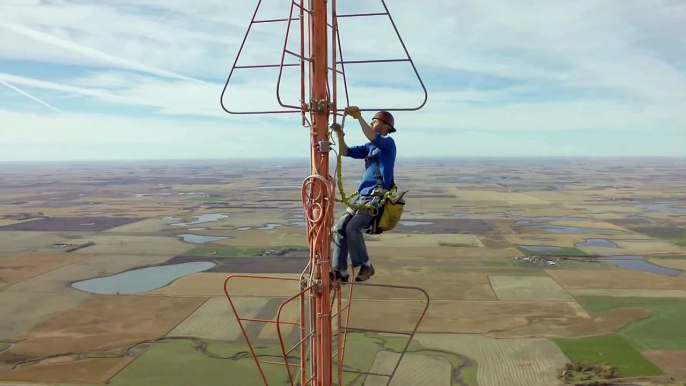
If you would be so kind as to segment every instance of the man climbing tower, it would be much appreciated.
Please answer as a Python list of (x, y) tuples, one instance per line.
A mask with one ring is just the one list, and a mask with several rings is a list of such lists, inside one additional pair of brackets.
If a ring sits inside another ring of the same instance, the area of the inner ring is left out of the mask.
[[(370, 126), (362, 117), (359, 108), (354, 105), (346, 109), (347, 114), (359, 121), (362, 131), (370, 142), (363, 145), (348, 147), (344, 140), (344, 133), (340, 130), (336, 130), (341, 156), (365, 160), (365, 171), (357, 189), (358, 194), (353, 201), (353, 205), (368, 204), (377, 208), (385, 192), (392, 188), (394, 180), (394, 167), (396, 156), (396, 146), (394, 140), (388, 134), (395, 132), (393, 115), (386, 111), (379, 111), (373, 118)], [(332, 280), (340, 280), (347, 283), (349, 279), (347, 257), (349, 252), (353, 268), (361, 267), (354, 281), (367, 281), (375, 272), (374, 268), (370, 261), (362, 232), (371, 225), (377, 215), (377, 209), (358, 209), (346, 208), (346, 212), (335, 225), (333, 234), (334, 248), (332, 258)]]

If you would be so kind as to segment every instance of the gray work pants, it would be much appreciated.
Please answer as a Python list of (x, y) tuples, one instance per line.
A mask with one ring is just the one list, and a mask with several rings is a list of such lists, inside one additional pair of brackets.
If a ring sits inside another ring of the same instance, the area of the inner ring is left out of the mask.
[[(356, 268), (368, 262), (369, 258), (363, 234), (363, 230), (370, 226), (375, 217), (373, 212), (364, 210), (358, 211), (354, 214), (349, 213), (350, 209), (335, 223), (333, 234), (333, 241), (332, 268), (337, 271), (343, 272), (347, 271), (348, 264), (347, 259), (348, 254), (350, 254), (352, 265)], [(363, 203), (378, 206), (381, 197), (373, 196), (357, 196), (353, 202), (357, 204)]]

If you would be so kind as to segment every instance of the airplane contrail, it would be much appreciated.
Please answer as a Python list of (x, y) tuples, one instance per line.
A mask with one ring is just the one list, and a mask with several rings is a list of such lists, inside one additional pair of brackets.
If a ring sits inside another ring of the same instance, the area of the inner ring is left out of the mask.
[(45, 101), (21, 89), (16, 87), (9, 83), (4, 80), (0, 79), (0, 83), (27, 97), (28, 98), (33, 100), (57, 112), (62, 113), (63, 113), (63, 111), (51, 105)]
[(196, 78), (189, 77), (165, 70), (153, 67), (130, 60), (117, 57), (107, 53), (88, 47), (39, 31), (24, 26), (13, 24), (5, 24), (1, 26), (14, 32), (20, 34), (51, 44), (73, 51), (92, 57), (100, 59), (122, 67), (165, 77), (189, 81), (202, 84), (207, 86), (208, 83)]

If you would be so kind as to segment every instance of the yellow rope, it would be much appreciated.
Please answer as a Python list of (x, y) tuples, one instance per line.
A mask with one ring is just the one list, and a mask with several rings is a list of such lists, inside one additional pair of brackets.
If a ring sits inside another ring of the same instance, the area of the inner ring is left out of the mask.
[[(337, 165), (336, 167), (337, 183), (338, 188), (341, 198), (335, 198), (335, 202), (340, 202), (354, 210), (371, 210), (379, 208), (383, 206), (388, 198), (392, 193), (392, 189), (386, 192), (377, 206), (369, 204), (354, 204), (350, 201), (359, 194), (355, 192), (346, 197), (343, 186), (342, 163), (342, 156), (339, 150), (337, 153)], [(329, 133), (329, 138), (332, 143), (334, 143), (333, 138), (334, 129), (333, 125)], [(345, 120), (345, 114), (340, 125), (341, 132), (343, 132), (343, 127)]]

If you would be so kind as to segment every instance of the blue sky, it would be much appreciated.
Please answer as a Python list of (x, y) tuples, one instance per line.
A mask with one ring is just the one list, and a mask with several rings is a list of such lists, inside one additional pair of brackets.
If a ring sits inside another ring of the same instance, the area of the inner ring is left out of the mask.
[[(559, 1), (514, 3), (508, 0), (435, 1), (423, 6), (412, 0), (392, 0), (386, 3), (429, 92), (428, 102), (420, 111), (395, 113), (399, 132), (394, 134), (400, 157), (445, 156), (686, 156), (686, 14), (684, 1)], [(250, 116), (229, 115), (220, 108), (220, 95), (257, 0), (185, 0), (3, 0), (0, 13), (0, 161), (31, 161), (113, 159), (308, 157), (309, 137), (297, 114)], [(348, 65), (346, 71), (351, 103), (364, 108), (415, 107), (423, 101), (423, 93), (409, 63)], [(387, 18), (375, 17), (339, 20), (344, 60), (403, 58), (404, 53)], [(277, 70), (238, 70), (232, 79), (225, 104), (238, 110), (279, 108), (275, 95)], [(286, 24), (254, 25), (239, 64), (279, 63)], [(299, 70), (285, 69), (280, 94), (285, 103), (299, 104)], [(339, 14), (382, 11), (380, 1), (339, 1)], [(289, 0), (264, 0), (259, 18), (286, 18)], [(348, 121), (346, 140), (352, 144), (365, 141), (357, 125)], [(298, 25), (294, 23), (288, 45), (291, 50), (299, 50)], [(339, 107), (346, 99), (339, 76)]]

